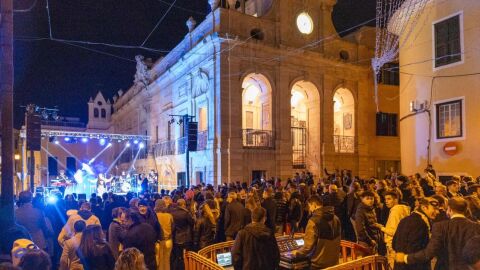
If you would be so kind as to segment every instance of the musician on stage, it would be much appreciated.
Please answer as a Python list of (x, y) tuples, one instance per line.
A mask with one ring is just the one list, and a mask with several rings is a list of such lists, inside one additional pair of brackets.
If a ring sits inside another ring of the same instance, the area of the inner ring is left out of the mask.
[(143, 178), (141, 184), (141, 192), (144, 193), (148, 192), (149, 191), (148, 188), (149, 183), (148, 178), (144, 175), (143, 174), (141, 175)]
[(108, 192), (107, 185), (108, 184), (113, 180), (113, 177), (108, 178), (107, 179), (103, 173), (100, 173), (98, 177), (97, 184), (97, 194), (101, 196), (104, 193)]

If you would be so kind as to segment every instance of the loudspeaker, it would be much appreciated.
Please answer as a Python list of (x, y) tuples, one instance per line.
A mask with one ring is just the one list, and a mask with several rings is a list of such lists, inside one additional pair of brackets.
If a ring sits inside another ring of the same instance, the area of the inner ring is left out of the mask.
[(186, 135), (187, 137), (188, 142), (187, 149), (189, 151), (196, 151), (197, 149), (197, 144), (198, 126), (198, 122), (188, 122), (188, 131)]

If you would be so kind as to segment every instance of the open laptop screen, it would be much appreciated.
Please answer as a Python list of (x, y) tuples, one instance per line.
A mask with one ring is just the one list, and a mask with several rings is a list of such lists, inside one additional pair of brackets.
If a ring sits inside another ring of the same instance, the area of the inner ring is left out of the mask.
[(231, 252), (227, 252), (225, 253), (220, 253), (216, 255), (217, 257), (217, 262), (220, 266), (224, 267), (233, 265), (232, 264), (232, 257)]

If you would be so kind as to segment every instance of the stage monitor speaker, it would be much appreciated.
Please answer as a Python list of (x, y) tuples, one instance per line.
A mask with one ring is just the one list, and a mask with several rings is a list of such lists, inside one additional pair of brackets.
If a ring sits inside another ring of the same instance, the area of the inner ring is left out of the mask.
[(188, 142), (187, 149), (189, 151), (196, 151), (197, 149), (197, 144), (198, 126), (198, 122), (188, 122), (188, 131), (186, 135), (187, 137)]
[(87, 197), (85, 193), (79, 193), (78, 196), (78, 201), (82, 200), (87, 201)]

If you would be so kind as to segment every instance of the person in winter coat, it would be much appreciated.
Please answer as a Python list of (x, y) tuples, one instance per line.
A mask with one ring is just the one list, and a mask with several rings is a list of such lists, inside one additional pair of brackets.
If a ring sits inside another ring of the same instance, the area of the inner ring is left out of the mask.
[(149, 203), (149, 202), (145, 200), (141, 200), (138, 204), (138, 212), (140, 213), (141, 221), (150, 224), (154, 229), (157, 234), (157, 240), (161, 240), (162, 238), (162, 231), (155, 212), (150, 208)]
[(195, 247), (199, 250), (207, 246), (214, 244), (215, 240), (216, 221), (210, 208), (208, 204), (203, 204), (200, 208), (200, 218), (198, 218), (195, 225), (194, 242)]
[(399, 196), (397, 192), (393, 191), (387, 191), (385, 194), (385, 204), (390, 210), (388, 218), (385, 227), (380, 224), (375, 224), (384, 234), (384, 240), (386, 245), (389, 264), (393, 267), (394, 256), (394, 252), (392, 246), (393, 237), (401, 220), (406, 217), (410, 215), (410, 209), (407, 205), (399, 204)]
[[(420, 251), (426, 247), (430, 238), (431, 223), (435, 218), (438, 213), (438, 201), (432, 198), (425, 198), (419, 201), (420, 206), (407, 217), (403, 218), (400, 222), (395, 232), (392, 243), (392, 247), (395, 252), (410, 253)], [(430, 262), (419, 263), (407, 265), (399, 263), (394, 263), (394, 270), (430, 270), (431, 266)]]
[(126, 223), (128, 219), (127, 217), (128, 215), (127, 209), (122, 207), (112, 209), (112, 213), (113, 219), (108, 229), (108, 241), (113, 253), (116, 260), (119, 254), (121, 242), (122, 242), (126, 232)]
[(378, 244), (382, 238), (381, 237), (381, 232), (376, 225), (378, 223), (373, 205), (375, 196), (372, 191), (365, 191), (360, 195), (361, 199), (361, 202), (358, 207), (355, 214), (355, 228), (357, 235), (357, 242), (363, 246), (367, 247), (374, 251), (378, 248)]
[(271, 229), (273, 234), (274, 232), (275, 234), (275, 227), (276, 213), (277, 209), (276, 206), (276, 202), (273, 198), (274, 193), (273, 192), (273, 188), (269, 187), (263, 191), (263, 199), (262, 206), (267, 212), (267, 219), (265, 223), (265, 225)]
[(157, 233), (152, 226), (148, 223), (142, 221), (142, 217), (139, 213), (135, 211), (131, 211), (129, 215), (131, 223), (125, 235), (123, 245), (125, 249), (135, 247), (143, 253), (148, 270), (157, 270), (156, 266), (155, 247), (157, 237)]
[(304, 246), (294, 252), (295, 256), (305, 257), (309, 256), (311, 261), (311, 269), (321, 269), (337, 265), (339, 260), (341, 233), (341, 223), (338, 217), (334, 213), (334, 207), (330, 206), (323, 206), (321, 198), (316, 195), (312, 195), (307, 201), (308, 209), (312, 215), (307, 224), (304, 238), (305, 242)]
[(244, 207), (241, 203), (237, 201), (237, 194), (234, 192), (229, 192), (227, 200), (227, 204), (225, 210), (224, 224), (226, 239), (228, 241), (234, 240), (237, 233), (241, 229), (245, 226), (244, 220), (244, 214), (245, 212)]
[(288, 215), (287, 219), (291, 229), (291, 233), (292, 235), (298, 231), (299, 222), (301, 221), (303, 213), (302, 203), (300, 199), (300, 194), (296, 191), (291, 194), (291, 196), (288, 208)]
[(170, 213), (172, 214), (174, 222), (173, 246), (172, 255), (172, 269), (184, 269), (183, 254), (183, 250), (189, 250), (192, 248), (193, 240), (193, 230), (195, 222), (191, 214), (186, 207), (186, 201), (182, 199), (178, 199), (176, 206), (171, 208)]
[(89, 202), (84, 202), (81, 206), (79, 211), (77, 213), (73, 214), (68, 218), (67, 222), (62, 229), (58, 237), (59, 246), (63, 246), (63, 242), (73, 237), (74, 235), (74, 225), (76, 221), (80, 220), (84, 220), (87, 225), (100, 225), (100, 219), (94, 215), (91, 211), (91, 206)]
[(249, 224), (238, 233), (231, 251), (233, 260), (234, 269), (237, 270), (264, 269), (278, 269), (280, 260), (280, 255), (278, 246), (275, 238), (270, 228), (269, 228), (264, 224), (266, 220), (266, 210), (261, 207), (256, 207), (252, 213), (252, 223)]
[(170, 257), (173, 246), (172, 238), (174, 229), (174, 222), (173, 217), (168, 211), (166, 203), (162, 199), (158, 199), (155, 203), (155, 210), (157, 217), (162, 229), (162, 233), (163, 239), (157, 242), (156, 250), (157, 256), (157, 262), (158, 270), (170, 270)]
[(282, 235), (284, 230), (284, 226), (288, 212), (288, 209), (287, 202), (283, 195), (283, 192), (279, 191), (275, 193), (274, 198), (276, 203), (276, 207), (275, 228), (275, 233), (278, 234)]
[(33, 207), (32, 202), (32, 193), (29, 191), (22, 191), (19, 195), (19, 204), (22, 204), (19, 208), (15, 210), (15, 216), (16, 222), (20, 225), (25, 227), (28, 231), (31, 236), (34, 243), (41, 249), (46, 250), (47, 248), (47, 239), (53, 235), (53, 230), (47, 225), (46, 218), (43, 212), (38, 209)]
[(112, 252), (108, 244), (105, 240), (104, 235), (102, 229), (100, 225), (94, 224), (96, 225), (88, 225), (82, 234), (81, 242), (76, 252), (83, 266), (83, 270), (113, 270), (115, 265), (115, 260), (113, 256)]
[(86, 223), (82, 220), (78, 220), (74, 225), (75, 233), (74, 237), (65, 241), (63, 249), (60, 260), (60, 265), (59, 270), (83, 270), (83, 266), (80, 261), (79, 257), (77, 255), (76, 250), (78, 249), (81, 242), (82, 234), (86, 227)]
[(468, 204), (464, 198), (460, 197), (454, 197), (449, 200), (447, 212), (451, 219), (433, 224), (431, 236), (430, 240), (424, 249), (406, 254), (398, 252), (395, 257), (395, 262), (403, 262), (408, 265), (414, 265), (420, 263), (429, 263), (435, 256), (437, 259), (435, 266), (435, 270), (461, 270), (468, 269), (468, 262), (464, 261), (462, 257), (463, 248), (469, 240), (480, 234), (480, 224), (467, 219), (465, 215), (468, 209)]

